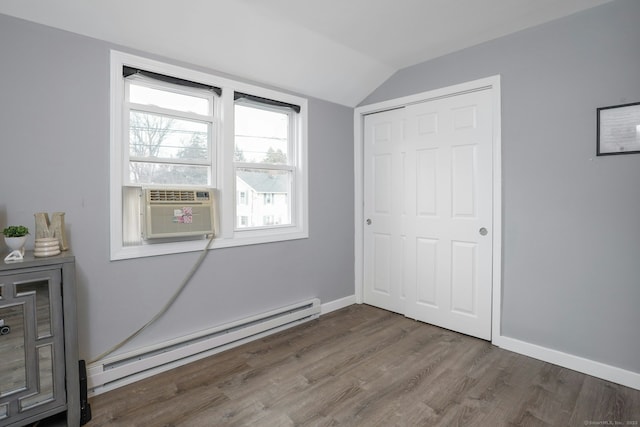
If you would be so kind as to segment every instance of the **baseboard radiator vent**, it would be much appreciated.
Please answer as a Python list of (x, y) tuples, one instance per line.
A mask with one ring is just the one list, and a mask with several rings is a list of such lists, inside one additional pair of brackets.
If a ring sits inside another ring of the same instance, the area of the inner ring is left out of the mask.
[(209, 329), (152, 346), (98, 361), (88, 367), (88, 380), (89, 396), (100, 394), (151, 376), (226, 350), (314, 319), (319, 318), (321, 306), (319, 298), (306, 301)]

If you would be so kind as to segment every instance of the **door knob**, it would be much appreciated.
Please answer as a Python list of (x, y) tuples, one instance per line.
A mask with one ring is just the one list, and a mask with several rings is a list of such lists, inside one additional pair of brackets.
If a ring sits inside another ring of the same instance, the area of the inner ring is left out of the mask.
[(371, 219), (367, 219), (366, 222), (367, 225), (371, 225), (372, 222)]
[(483, 236), (487, 235), (488, 231), (485, 227), (481, 227), (479, 230), (479, 234)]

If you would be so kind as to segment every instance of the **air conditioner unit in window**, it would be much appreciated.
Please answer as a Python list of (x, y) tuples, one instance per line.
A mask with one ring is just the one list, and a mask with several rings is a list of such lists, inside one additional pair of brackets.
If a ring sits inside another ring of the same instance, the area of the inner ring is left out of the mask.
[(216, 212), (215, 207), (215, 190), (203, 188), (143, 188), (142, 239), (170, 238), (203, 235), (215, 233)]

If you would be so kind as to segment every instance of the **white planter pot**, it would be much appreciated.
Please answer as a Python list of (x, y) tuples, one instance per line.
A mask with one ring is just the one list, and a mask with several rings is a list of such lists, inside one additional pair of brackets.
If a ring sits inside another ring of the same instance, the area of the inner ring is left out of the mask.
[(5, 244), (9, 247), (11, 251), (18, 250), (23, 254), (24, 254), (24, 248), (27, 238), (27, 236), (17, 237), (8, 237), (4, 236)]

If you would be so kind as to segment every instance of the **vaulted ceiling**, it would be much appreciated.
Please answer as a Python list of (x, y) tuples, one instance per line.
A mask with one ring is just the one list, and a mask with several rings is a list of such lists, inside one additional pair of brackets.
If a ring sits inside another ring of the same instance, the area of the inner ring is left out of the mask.
[(320, 0), (129, 0), (1, 0), (1, 13), (217, 70), (265, 84), (275, 86), (348, 106), (354, 106), (399, 69), (608, 2), (613, 0)]

